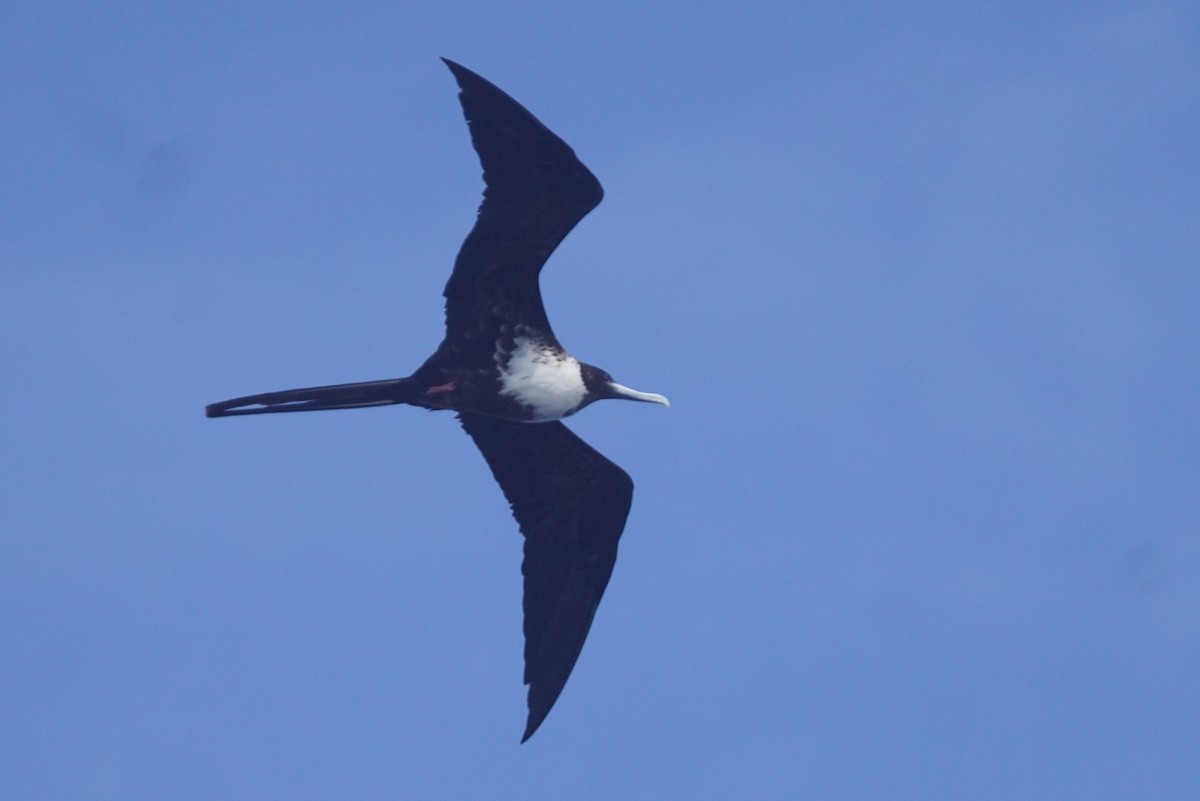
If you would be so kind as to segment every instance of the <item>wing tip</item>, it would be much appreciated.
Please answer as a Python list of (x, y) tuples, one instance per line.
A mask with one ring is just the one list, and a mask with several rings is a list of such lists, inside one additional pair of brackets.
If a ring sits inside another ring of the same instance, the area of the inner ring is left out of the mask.
[(456, 62), (446, 57), (439, 57), (450, 70), (454, 76), (456, 81), (459, 85), (460, 89), (466, 89), (465, 83), (473, 80), (487, 82), (484, 78), (471, 70)]
[(540, 727), (548, 715), (549, 708), (542, 710), (535, 710), (531, 708), (527, 718), (527, 724), (519, 744), (527, 742)]

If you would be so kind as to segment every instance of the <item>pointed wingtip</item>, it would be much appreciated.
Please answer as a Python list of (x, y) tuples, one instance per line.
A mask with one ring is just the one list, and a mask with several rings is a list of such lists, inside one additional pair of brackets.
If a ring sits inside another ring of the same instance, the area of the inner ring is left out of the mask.
[(545, 714), (535, 719), (535, 714), (531, 711), (527, 720), (527, 725), (520, 741), (520, 744), (523, 744), (529, 740), (538, 729), (545, 718)]
[(454, 76), (457, 82), (461, 85), (464, 79), (471, 77), (478, 77), (470, 70), (458, 63), (445, 57), (439, 57), (450, 70)]
[[(528, 710), (526, 727), (520, 743), (526, 742), (537, 732), (548, 716), (562, 690), (561, 684), (551, 698), (547, 698), (544, 690), (535, 693), (535, 685), (530, 683), (530, 689), (527, 700), (527, 706)], [(565, 683), (565, 676), (562, 682)]]

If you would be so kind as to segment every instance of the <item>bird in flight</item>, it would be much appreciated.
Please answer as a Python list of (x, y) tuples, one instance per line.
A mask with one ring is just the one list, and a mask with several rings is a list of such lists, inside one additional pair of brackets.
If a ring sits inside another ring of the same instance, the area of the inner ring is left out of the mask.
[(528, 687), (528, 715), (522, 743), (537, 730), (557, 700), (577, 660), (614, 567), (618, 545), (632, 501), (633, 483), (627, 473), (572, 433), (561, 421), (597, 400), (617, 398), (670, 405), (665, 396), (625, 388), (603, 370), (575, 359), (560, 345), (548, 321), (539, 289), (539, 271), (560, 242), (603, 198), (602, 186), (566, 143), (502, 90), (463, 66), (443, 58), (456, 80), (471, 139), (482, 165), (485, 187), (476, 222), (463, 244), (445, 288), (446, 333), (436, 351), (409, 377), (277, 391), (235, 398), (206, 406), (207, 417), (356, 408), (398, 404), (453, 411), (484, 457), (503, 492), (524, 537), (524, 682)]

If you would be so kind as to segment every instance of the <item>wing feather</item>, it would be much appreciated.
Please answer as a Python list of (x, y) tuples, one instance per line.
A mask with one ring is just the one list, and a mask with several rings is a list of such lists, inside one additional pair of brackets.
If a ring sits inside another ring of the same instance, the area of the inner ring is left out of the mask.
[(461, 352), (467, 362), (491, 359), (495, 341), (505, 327), (521, 326), (543, 336), (554, 338), (540, 295), (538, 276), (547, 259), (574, 226), (603, 199), (603, 189), (594, 175), (579, 161), (572, 148), (502, 90), (468, 69), (444, 58), (460, 87), (460, 100), (474, 146), (482, 164), (485, 190), (475, 225), (460, 248), (451, 277), (445, 286), (447, 334), (439, 351), (446, 357)]
[(633, 483), (627, 473), (577, 437), (560, 422), (530, 424), (460, 413), (459, 420), (483, 455), (510, 504), (525, 539), (523, 568), (524, 584), (525, 683), (529, 685), (527, 726), (522, 742), (533, 734), (554, 705), (573, 669), (614, 566), (618, 544), (632, 501)]

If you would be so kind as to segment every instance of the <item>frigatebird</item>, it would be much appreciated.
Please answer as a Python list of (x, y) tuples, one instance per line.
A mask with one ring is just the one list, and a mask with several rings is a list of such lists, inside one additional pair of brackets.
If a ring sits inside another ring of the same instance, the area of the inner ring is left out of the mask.
[(666, 397), (621, 386), (605, 371), (575, 359), (558, 343), (547, 318), (538, 283), (540, 270), (561, 241), (603, 198), (603, 187), (567, 144), (507, 94), (477, 74), (444, 58), (456, 80), (471, 139), (482, 165), (485, 188), (475, 224), (461, 247), (445, 289), (446, 335), (436, 351), (409, 377), (285, 390), (235, 398), (206, 406), (207, 417), (354, 408), (406, 404), (432, 410), (451, 410), (481, 452), (503, 492), (524, 537), (524, 651), (528, 714), (522, 744), (536, 731), (554, 705), (574, 667), (615, 564), (618, 543), (631, 507), (633, 484), (627, 473), (576, 436), (559, 421), (599, 399), (620, 399), (669, 404)]

